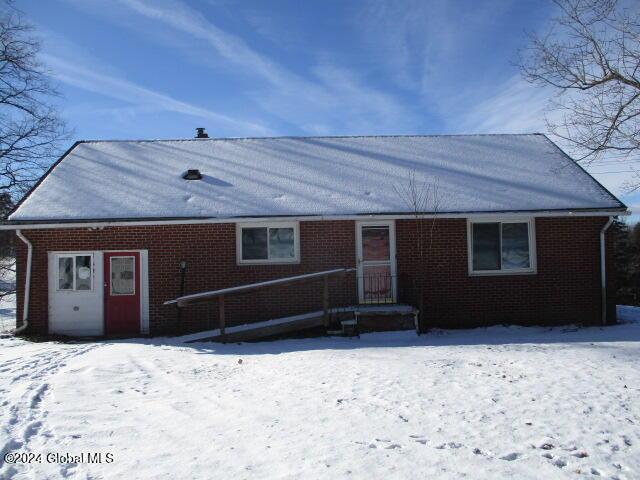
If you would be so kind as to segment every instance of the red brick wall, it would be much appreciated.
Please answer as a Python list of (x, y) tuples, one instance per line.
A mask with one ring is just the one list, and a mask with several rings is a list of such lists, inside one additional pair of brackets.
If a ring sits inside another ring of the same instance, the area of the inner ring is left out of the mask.
[[(148, 249), (149, 258), (149, 303), (150, 329), (152, 334), (180, 331), (191, 331), (217, 327), (217, 306), (198, 305), (183, 309), (182, 329), (178, 329), (176, 308), (162, 305), (165, 301), (177, 297), (180, 286), (179, 262), (184, 258), (188, 263), (185, 286), (185, 294), (194, 293), (329, 269), (355, 266), (355, 227), (352, 221), (334, 221), (330, 222), (300, 222), (300, 243), (301, 263), (285, 265), (236, 265), (235, 224), (182, 225), (131, 227), (109, 227), (102, 230), (74, 229), (48, 230), (26, 230), (22, 233), (32, 242), (34, 250), (30, 310), (30, 321), (35, 331), (46, 333), (48, 304), (47, 251)], [(227, 298), (226, 304), (226, 320), (229, 325), (322, 309), (322, 292), (320, 282), (285, 287), (278, 287), (266, 291)], [(352, 304), (357, 296), (352, 276), (350, 280), (337, 277), (330, 282), (330, 294), (333, 305)], [(19, 319), (21, 310), (26, 260), (26, 246), (18, 240)]]
[[(355, 266), (355, 225), (353, 221), (300, 222), (301, 263), (293, 265), (236, 265), (235, 224), (110, 227), (102, 229), (23, 230), (34, 246), (30, 319), (33, 331), (46, 333), (48, 304), (47, 251), (148, 249), (149, 255), (150, 330), (155, 334), (217, 327), (217, 307), (197, 306), (184, 309), (182, 328), (178, 327), (176, 308), (161, 305), (164, 301), (175, 298), (180, 290), (179, 261), (188, 260), (185, 293), (192, 293), (328, 269)], [(424, 264), (426, 318), (429, 325), (444, 327), (463, 327), (505, 322), (527, 324), (582, 322), (598, 323), (600, 316), (599, 259), (599, 231), (607, 219), (603, 217), (579, 217), (575, 218), (537, 218), (536, 229), (538, 273), (534, 275), (469, 277), (467, 270), (466, 219), (443, 219), (436, 222), (432, 247), (426, 256)], [(227, 321), (229, 325), (267, 319), (321, 308), (321, 291), (319, 283), (276, 288), (262, 292), (227, 298)], [(396, 226), (400, 300), (413, 300), (409, 287), (421, 266), (416, 253), (416, 233), (414, 220), (398, 220)], [(354, 304), (357, 300), (354, 275), (331, 281), (332, 305)], [(18, 262), (18, 314), (21, 319), (26, 251), (24, 244), (17, 240)], [(610, 319), (615, 318), (615, 303), (611, 301), (609, 307)]]
[[(535, 222), (537, 261), (537, 275), (468, 276), (467, 227), (465, 219), (442, 219), (436, 221), (432, 247), (426, 251), (423, 265), (418, 262), (415, 220), (402, 220), (396, 222), (398, 272), (420, 279), (417, 273), (420, 268), (424, 269), (426, 326), (457, 328), (500, 323), (531, 324), (599, 323), (601, 318), (599, 231), (608, 219), (604, 217), (537, 218)], [(610, 321), (615, 320), (615, 303), (613, 286), (610, 282), (608, 313)], [(608, 241), (609, 267), (613, 265), (611, 254), (612, 241)], [(608, 279), (613, 279), (613, 272), (610, 268)]]

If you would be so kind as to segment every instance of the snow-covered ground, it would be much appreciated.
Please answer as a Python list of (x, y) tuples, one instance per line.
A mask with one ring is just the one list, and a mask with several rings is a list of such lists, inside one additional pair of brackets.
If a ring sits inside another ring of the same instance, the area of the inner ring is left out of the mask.
[[(4, 452), (43, 453), (42, 463), (1, 465), (0, 478), (386, 478), (571, 478), (594, 477), (640, 479), (640, 317), (636, 309), (620, 310), (629, 323), (607, 328), (535, 328), (499, 327), (462, 331), (439, 331), (420, 337), (411, 332), (369, 334), (357, 339), (325, 338), (280, 341), (241, 345), (183, 344), (175, 338), (81, 343), (32, 343), (12, 338), (0, 339), (0, 446)], [(113, 463), (47, 463), (45, 454), (76, 455), (97, 452), (113, 454)]]

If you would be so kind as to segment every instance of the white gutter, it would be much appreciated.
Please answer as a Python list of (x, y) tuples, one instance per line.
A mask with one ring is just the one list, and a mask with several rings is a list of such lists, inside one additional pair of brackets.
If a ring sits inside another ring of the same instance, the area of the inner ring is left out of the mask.
[[(309, 221), (354, 220), (388, 220), (415, 219), (415, 214), (363, 214), (361, 215), (316, 215), (269, 217), (238, 217), (216, 218), (138, 220), (124, 221), (97, 220), (84, 222), (66, 222), (11, 224), (0, 225), (0, 230), (31, 229), (91, 228), (99, 229), (109, 227), (203, 224), (240, 223), (249, 222), (253, 223), (266, 222)], [(563, 217), (578, 217), (609, 216), (613, 214), (619, 216), (630, 215), (629, 210), (613, 212), (609, 210), (580, 211), (556, 211), (543, 210), (539, 211), (454, 213), (420, 214), (421, 218), (427, 219), (432, 218), (500, 218)]]
[(24, 296), (23, 311), (22, 325), (14, 330), (14, 334), (20, 333), (27, 329), (29, 324), (28, 319), (30, 295), (30, 288), (32, 264), (32, 257), (33, 247), (31, 243), (22, 233), (20, 229), (16, 229), (16, 234), (27, 246), (27, 259), (26, 272)]
[(614, 221), (614, 217), (610, 216), (607, 222), (600, 231), (600, 259), (601, 281), (601, 303), (602, 307), (601, 314), (601, 321), (604, 326), (607, 322), (607, 303), (606, 280), (606, 256), (605, 233)]

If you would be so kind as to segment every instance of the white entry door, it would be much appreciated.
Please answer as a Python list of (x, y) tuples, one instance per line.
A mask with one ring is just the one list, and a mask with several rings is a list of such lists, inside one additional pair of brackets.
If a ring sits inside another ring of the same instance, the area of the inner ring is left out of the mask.
[(397, 298), (396, 289), (396, 278), (395, 225), (393, 221), (387, 222), (356, 222), (357, 257), (357, 271), (359, 299), (360, 303), (395, 303)]
[(102, 251), (71, 251), (69, 252), (49, 252), (49, 302), (48, 329), (49, 333), (76, 336), (98, 336), (104, 334), (103, 323), (103, 282)]

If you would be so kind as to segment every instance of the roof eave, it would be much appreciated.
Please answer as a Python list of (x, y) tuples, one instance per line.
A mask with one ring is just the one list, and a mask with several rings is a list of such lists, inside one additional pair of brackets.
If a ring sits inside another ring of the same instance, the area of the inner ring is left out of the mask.
[(395, 219), (428, 218), (454, 218), (508, 216), (542, 216), (549, 217), (560, 216), (564, 217), (595, 216), (626, 216), (632, 214), (624, 205), (620, 207), (565, 209), (514, 210), (439, 212), (389, 212), (371, 213), (308, 215), (274, 215), (252, 216), (218, 217), (167, 217), (121, 218), (53, 219), (11, 220), (0, 222), (0, 230), (29, 229), (74, 228), (99, 228), (119, 226), (185, 224), (232, 223), (255, 221), (280, 220), (314, 221), (331, 220)]

